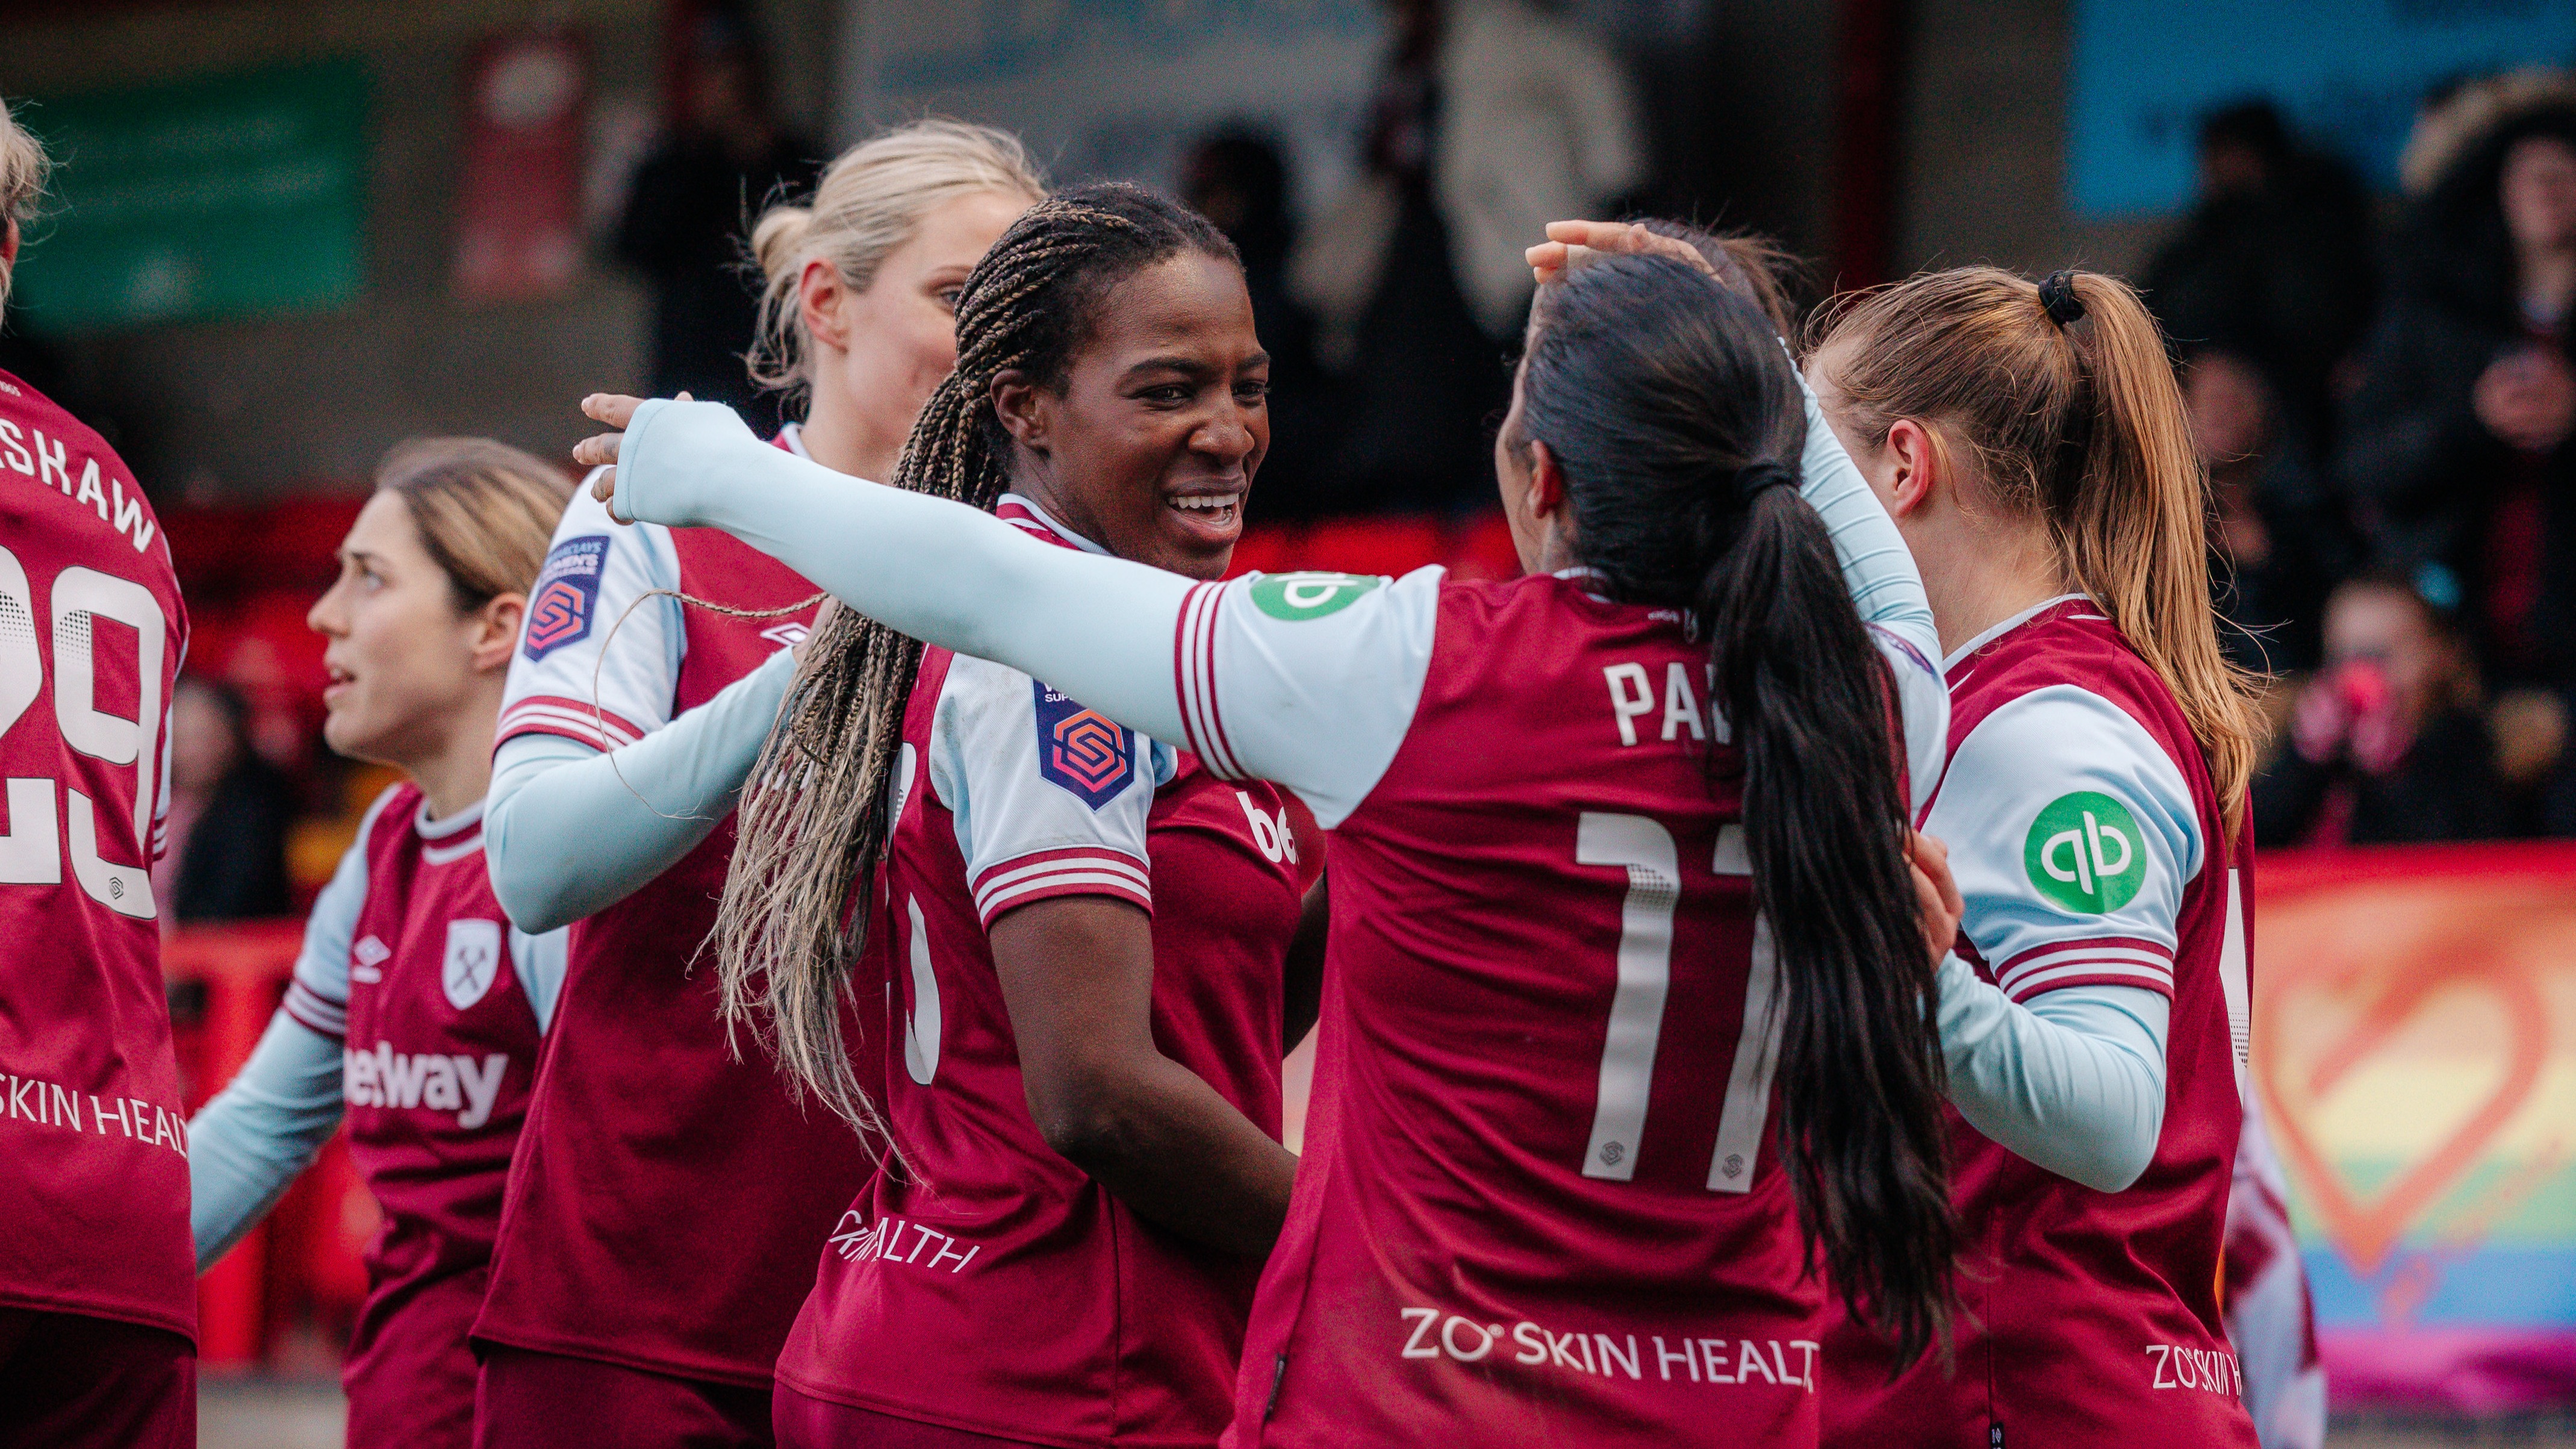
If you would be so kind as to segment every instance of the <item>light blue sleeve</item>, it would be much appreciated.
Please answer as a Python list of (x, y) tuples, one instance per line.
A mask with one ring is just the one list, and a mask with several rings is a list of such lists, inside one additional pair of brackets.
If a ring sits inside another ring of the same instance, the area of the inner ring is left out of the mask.
[(2116, 1192), (2132, 1184), (2151, 1162), (2160, 1134), (2166, 1098), (2167, 998), (2146, 988), (2100, 984), (2062, 988), (2017, 1005), (1954, 954), (1941, 967), (1939, 1019), (1952, 1103), (1980, 1133), (2036, 1165), (2099, 1191)]
[(613, 513), (622, 518), (721, 528), (781, 561), (858, 611), (920, 641), (1021, 669), (1125, 726), (1158, 740), (1185, 740), (1174, 665), (1176, 626), (1192, 581), (1145, 565), (1043, 544), (1014, 526), (966, 505), (855, 479), (762, 443), (722, 404), (652, 400), (641, 404), (621, 442)]
[(1814, 393), (1801, 374), (1799, 380), (1808, 424), (1801, 462), (1801, 493), (1822, 517), (1831, 536), (1851, 594), (1864, 621), (1898, 635), (1928, 659), (1940, 658), (1938, 631), (1918, 567), (1893, 520), (1831, 428)]
[(330, 1137), (343, 1116), (342, 1043), (296, 1021), (282, 1008), (274, 1017), (248, 1062), (227, 1086), (199, 1112), (190, 1127), (191, 1226), (200, 1273), (222, 1258), (269, 1210)]
[(550, 932), (623, 899), (693, 850), (733, 806), (778, 713), (795, 665), (787, 650), (703, 703), (636, 741), (606, 753), (561, 735), (533, 732), (510, 737), (497, 749), (485, 817), (484, 849), (496, 896), (513, 923), (525, 932)]

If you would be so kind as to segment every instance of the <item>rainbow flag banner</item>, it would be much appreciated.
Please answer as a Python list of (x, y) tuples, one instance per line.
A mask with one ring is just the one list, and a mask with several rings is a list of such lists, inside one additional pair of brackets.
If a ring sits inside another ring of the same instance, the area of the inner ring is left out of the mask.
[(2482, 1414), (2576, 1404), (2576, 846), (2521, 844), (2415, 847), (2267, 855), (2256, 867), (2253, 1074), (2292, 1187), (2294, 1214), (2314, 1295), (2320, 1348), (2334, 1404)]

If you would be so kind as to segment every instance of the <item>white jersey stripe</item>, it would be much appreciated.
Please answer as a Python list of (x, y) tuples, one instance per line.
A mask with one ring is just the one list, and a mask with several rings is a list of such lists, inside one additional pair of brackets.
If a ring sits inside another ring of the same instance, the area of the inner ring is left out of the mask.
[(612, 716), (528, 702), (514, 707), (503, 716), (499, 730), (503, 738), (516, 733), (536, 732), (566, 734), (586, 742), (601, 743), (604, 748), (622, 748), (637, 743), (642, 736), (625, 728)]
[(1077, 893), (1108, 895), (1125, 899), (1151, 910), (1150, 893), (1136, 886), (1128, 875), (1105, 872), (1065, 871), (1042, 876), (980, 894), (977, 901), (978, 915), (987, 925), (1006, 908), (1032, 895)]
[(1996, 975), (1998, 986), (2010, 991), (2035, 972), (2051, 969), (2075, 961), (2116, 962), (2151, 972), (2169, 980), (2172, 974), (2171, 957), (2141, 950), (2080, 944), (2064, 948), (2028, 954)]
[(2077, 979), (2121, 978), (2170, 996), (2174, 988), (2171, 973), (2121, 962), (2081, 962), (2061, 966), (2025, 977), (2003, 988), (2008, 996), (2017, 1003)]
[(1032, 876), (1067, 868), (1105, 870), (1130, 876), (1139, 887), (1150, 887), (1150, 875), (1142, 864), (1117, 854), (1089, 851), (1058, 851), (1034, 857), (1022, 857), (989, 870), (974, 883), (979, 893)]

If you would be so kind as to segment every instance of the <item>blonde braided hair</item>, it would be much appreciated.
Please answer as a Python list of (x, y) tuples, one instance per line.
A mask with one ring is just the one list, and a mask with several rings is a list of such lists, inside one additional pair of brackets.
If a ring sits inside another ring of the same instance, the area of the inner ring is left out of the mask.
[[(738, 808), (739, 835), (715, 929), (724, 1016), (729, 1027), (747, 1027), (798, 1087), (812, 1092), (871, 1142), (885, 1133), (884, 1119), (859, 1085), (838, 1017), (842, 1002), (855, 997), (850, 970), (870, 935), (873, 880), (892, 833), (890, 782), (900, 754), (905, 709), (923, 657), (921, 643), (833, 603), (826, 603)], [(925, 404), (890, 482), (989, 511), (1011, 484), (1011, 445), (992, 410), (992, 385), (1006, 371), (1058, 388), (1112, 288), (1137, 271), (1188, 250), (1237, 261), (1233, 247), (1204, 218), (1139, 187), (1107, 183), (1076, 189), (1034, 206), (1006, 231), (966, 280), (958, 303), (958, 364)]]

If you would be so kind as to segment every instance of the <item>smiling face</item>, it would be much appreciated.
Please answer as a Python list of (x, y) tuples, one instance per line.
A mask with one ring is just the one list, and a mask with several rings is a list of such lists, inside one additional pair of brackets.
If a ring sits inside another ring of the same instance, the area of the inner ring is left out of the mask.
[(1113, 287), (1097, 306), (1092, 330), (1068, 362), (1060, 390), (1010, 371), (995, 379), (992, 396), (997, 414), (1014, 439), (1014, 484), (1067, 526), (1117, 555), (1200, 579), (1221, 577), (1242, 529), (1245, 497), (1269, 443), (1268, 359), (1256, 336), (1251, 305), (1239, 267), (1221, 258), (1188, 250), (1139, 270)]
[(402, 497), (387, 489), (376, 493), (357, 518), (339, 551), (341, 575), (308, 613), (308, 625), (326, 637), (325, 739), (338, 754), (408, 768), (435, 755), (446, 745), (459, 709), (476, 698), (478, 614), (458, 609), (450, 579), (428, 553)]

